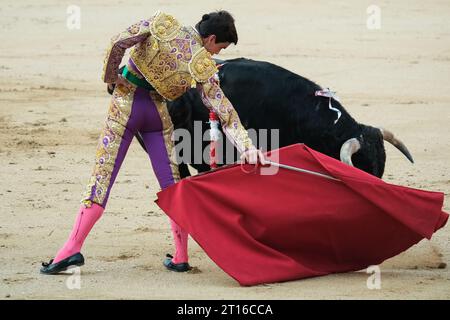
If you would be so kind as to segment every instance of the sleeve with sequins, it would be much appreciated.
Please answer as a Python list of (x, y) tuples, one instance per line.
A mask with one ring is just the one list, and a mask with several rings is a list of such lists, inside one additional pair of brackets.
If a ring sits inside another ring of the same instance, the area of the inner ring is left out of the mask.
[(125, 52), (125, 50), (146, 39), (151, 34), (150, 29), (151, 19), (147, 20), (143, 20), (134, 24), (124, 31), (112, 38), (110, 46), (107, 50), (104, 62), (102, 78), (105, 83), (113, 83), (117, 80), (118, 74), (118, 69)]
[(239, 118), (238, 114), (229, 100), (225, 95), (220, 87), (219, 82), (212, 76), (208, 81), (198, 84), (198, 89), (200, 92), (203, 102), (209, 109), (214, 111), (219, 118), (222, 128), (226, 135), (233, 143), (238, 150), (242, 153), (252, 147), (254, 147), (252, 142), (248, 135), (247, 131), (243, 126)]

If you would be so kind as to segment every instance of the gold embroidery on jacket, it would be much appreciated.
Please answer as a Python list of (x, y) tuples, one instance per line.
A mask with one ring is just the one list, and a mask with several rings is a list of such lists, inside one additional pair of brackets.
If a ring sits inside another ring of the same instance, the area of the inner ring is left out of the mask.
[(109, 47), (106, 52), (103, 68), (102, 79), (107, 83), (114, 83), (118, 77), (117, 72), (118, 68), (125, 53), (125, 50), (142, 41), (151, 34), (150, 27), (152, 19), (147, 20), (143, 20), (130, 26), (128, 29), (113, 37)]
[(177, 36), (181, 27), (179, 23), (173, 16), (160, 12), (158, 12), (154, 18), (150, 28), (152, 35), (158, 40), (163, 42), (172, 40)]
[(202, 49), (202, 41), (200, 36), (194, 31), (192, 27), (180, 27), (174, 38), (168, 41), (159, 41), (153, 34), (144, 41), (135, 46), (131, 53), (131, 58), (136, 66), (146, 79), (155, 89), (160, 95), (169, 100), (175, 100), (192, 87), (192, 76), (189, 70), (189, 64), (197, 52)]
[(189, 70), (194, 80), (201, 83), (205, 82), (215, 74), (218, 72), (216, 65), (209, 52), (205, 48), (201, 48), (200, 50), (196, 52), (189, 64)]

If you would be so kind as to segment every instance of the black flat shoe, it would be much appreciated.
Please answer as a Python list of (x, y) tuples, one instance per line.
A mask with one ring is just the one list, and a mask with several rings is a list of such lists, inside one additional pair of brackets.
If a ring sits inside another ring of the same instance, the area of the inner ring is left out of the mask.
[(68, 257), (67, 258), (62, 260), (57, 263), (53, 263), (53, 259), (48, 262), (50, 263), (42, 263), (42, 268), (40, 269), (40, 273), (49, 275), (56, 274), (60, 272), (65, 271), (71, 266), (80, 266), (84, 265), (84, 258), (82, 254), (81, 253), (77, 253), (73, 255)]
[(166, 268), (171, 271), (180, 272), (184, 272), (188, 271), (192, 269), (188, 263), (180, 263), (176, 264), (172, 262), (172, 258), (174, 257), (169, 254), (166, 255), (167, 258), (165, 259), (163, 263)]

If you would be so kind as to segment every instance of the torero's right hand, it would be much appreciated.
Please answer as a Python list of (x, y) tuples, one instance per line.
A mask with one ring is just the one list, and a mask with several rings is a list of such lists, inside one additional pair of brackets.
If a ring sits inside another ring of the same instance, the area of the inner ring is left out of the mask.
[(252, 146), (249, 149), (242, 153), (241, 157), (241, 161), (246, 162), (250, 164), (254, 164), (259, 163), (263, 165), (269, 164), (268, 163), (265, 157), (261, 151)]

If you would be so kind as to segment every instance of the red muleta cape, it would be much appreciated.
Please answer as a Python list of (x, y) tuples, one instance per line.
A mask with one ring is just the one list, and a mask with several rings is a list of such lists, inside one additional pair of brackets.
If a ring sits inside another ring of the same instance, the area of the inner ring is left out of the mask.
[[(184, 228), (218, 266), (244, 286), (285, 281), (340, 272), (357, 271), (377, 264), (404, 251), (424, 238), (430, 239), (433, 233), (444, 226), (449, 215), (442, 211), (444, 197), (443, 193), (419, 190), (387, 183), (356, 168), (352, 167), (300, 144), (296, 144), (273, 151), (271, 155), (278, 153), (280, 163), (330, 175), (341, 181), (335, 181), (312, 175), (280, 168), (276, 175), (259, 175), (259, 169), (253, 173), (245, 173), (239, 165), (230, 165), (186, 179), (158, 193), (157, 203), (163, 211)], [(255, 168), (251, 165), (244, 165), (247, 172)]]

